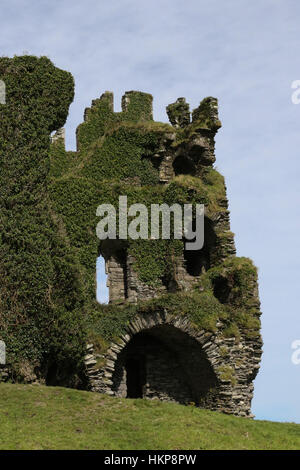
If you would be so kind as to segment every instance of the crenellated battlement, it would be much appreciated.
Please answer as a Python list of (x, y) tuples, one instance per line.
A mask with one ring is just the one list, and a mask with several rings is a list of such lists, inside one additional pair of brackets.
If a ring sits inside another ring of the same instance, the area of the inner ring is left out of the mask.
[[(166, 107), (168, 117), (172, 125), (176, 128), (185, 128), (192, 122), (198, 129), (214, 131), (215, 132), (222, 126), (218, 116), (218, 99), (211, 97), (204, 98), (200, 103), (199, 106), (190, 113), (190, 108), (184, 97), (180, 97), (174, 102)], [(192, 114), (192, 120), (190, 119)]]
[(112, 125), (124, 122), (144, 122), (153, 121), (153, 111), (152, 106), (153, 98), (151, 94), (145, 93), (138, 91), (126, 91), (121, 100), (122, 112), (114, 112), (114, 98), (112, 92), (107, 91), (98, 98), (92, 101), (91, 107), (85, 109), (84, 114), (84, 122), (78, 126), (76, 132), (77, 150), (85, 148), (94, 140), (102, 136)]

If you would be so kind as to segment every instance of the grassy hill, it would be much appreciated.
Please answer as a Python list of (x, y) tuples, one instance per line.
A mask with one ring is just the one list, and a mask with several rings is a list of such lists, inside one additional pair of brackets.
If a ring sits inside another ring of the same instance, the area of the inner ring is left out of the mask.
[(257, 421), (234, 417), (193, 407), (155, 401), (120, 399), (94, 393), (57, 387), (48, 387), (37, 385), (0, 384), (0, 449), (106, 449), (110, 450), (163, 449), (181, 450), (198, 449), (300, 449), (300, 425), (291, 423), (278, 423), (266, 421)]

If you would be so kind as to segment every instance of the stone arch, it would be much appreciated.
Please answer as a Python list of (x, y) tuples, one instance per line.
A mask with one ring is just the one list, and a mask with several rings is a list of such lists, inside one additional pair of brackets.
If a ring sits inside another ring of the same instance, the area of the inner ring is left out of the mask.
[(194, 329), (186, 318), (180, 316), (176, 317), (161, 313), (144, 316), (140, 315), (128, 325), (126, 333), (119, 337), (110, 347), (106, 355), (106, 364), (102, 372), (102, 382), (103, 386), (99, 387), (99, 376), (97, 380), (97, 390), (115, 396), (133, 398), (159, 398), (160, 400), (184, 403), (194, 402), (198, 406), (212, 408), (217, 402), (219, 394), (220, 380), (217, 368), (219, 364), (213, 333), (202, 330)]

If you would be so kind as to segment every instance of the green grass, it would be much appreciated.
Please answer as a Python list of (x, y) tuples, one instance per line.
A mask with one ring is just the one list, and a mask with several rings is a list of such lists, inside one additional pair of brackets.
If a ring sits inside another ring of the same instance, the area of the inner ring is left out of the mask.
[(235, 449), (300, 449), (300, 425), (291, 423), (279, 423), (244, 419), (196, 408), (157, 401), (119, 399), (94, 393), (58, 387), (48, 387), (36, 385), (0, 384), (0, 449), (69, 449), (144, 450)]

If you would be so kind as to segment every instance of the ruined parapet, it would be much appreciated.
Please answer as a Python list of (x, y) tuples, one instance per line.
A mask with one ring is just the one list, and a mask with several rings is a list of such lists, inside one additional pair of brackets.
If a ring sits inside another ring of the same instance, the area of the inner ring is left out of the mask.
[(135, 121), (149, 121), (153, 120), (153, 111), (152, 106), (153, 98), (151, 94), (144, 93), (137, 91), (126, 91), (122, 98), (122, 112), (127, 114), (124, 119), (131, 119)]
[(184, 97), (181, 97), (176, 100), (176, 102), (169, 105), (168, 105), (166, 109), (169, 120), (172, 125), (177, 128), (182, 128), (186, 126), (190, 123), (190, 114), (189, 105)]
[(221, 123), (218, 116), (218, 100), (213, 97), (208, 97), (203, 99), (200, 104), (198, 108), (194, 109), (192, 113), (192, 122), (197, 124), (197, 126), (207, 130), (217, 131), (221, 127)]
[(85, 108), (84, 113), (84, 122), (88, 121), (90, 116), (91, 110), (97, 108), (98, 105), (101, 105), (106, 108), (109, 112), (109, 113), (113, 113), (114, 111), (114, 97), (113, 93), (109, 91), (105, 91), (100, 97), (100, 98), (92, 100), (91, 107)]
[[(192, 111), (192, 123), (194, 124), (193, 129), (201, 129), (215, 132), (222, 126), (218, 116), (218, 100), (213, 97), (207, 97), (202, 100), (197, 108)], [(180, 97), (173, 103), (167, 106), (166, 109), (169, 120), (172, 125), (177, 128), (183, 128), (189, 125), (191, 121), (189, 105), (184, 97)]]
[(178, 98), (176, 102), (166, 107), (167, 114), (172, 125), (180, 131), (180, 137), (174, 141), (172, 155), (170, 158), (170, 152), (166, 152), (166, 156), (161, 163), (162, 173), (161, 181), (167, 183), (171, 181), (174, 176), (183, 174), (200, 177), (205, 167), (212, 166), (215, 161), (215, 134), (222, 125), (218, 117), (218, 102), (216, 98), (208, 97), (201, 101), (200, 105), (192, 113), (192, 122), (190, 122), (190, 116), (189, 105), (184, 98)]
[(92, 101), (91, 107), (85, 109), (84, 114), (84, 122), (77, 127), (76, 134), (77, 150), (79, 151), (85, 148), (97, 139), (98, 139), (115, 124), (123, 122), (145, 122), (153, 120), (153, 113), (152, 104), (153, 98), (150, 94), (137, 91), (127, 91), (122, 98), (122, 112), (114, 112), (114, 98), (112, 92), (107, 91), (98, 98)]
[[(113, 92), (109, 91), (105, 91), (100, 97), (99, 99), (103, 102), (105, 101), (108, 109), (112, 114), (114, 111), (114, 96)], [(96, 100), (92, 100), (92, 107), (96, 106), (98, 102), (97, 98)]]

